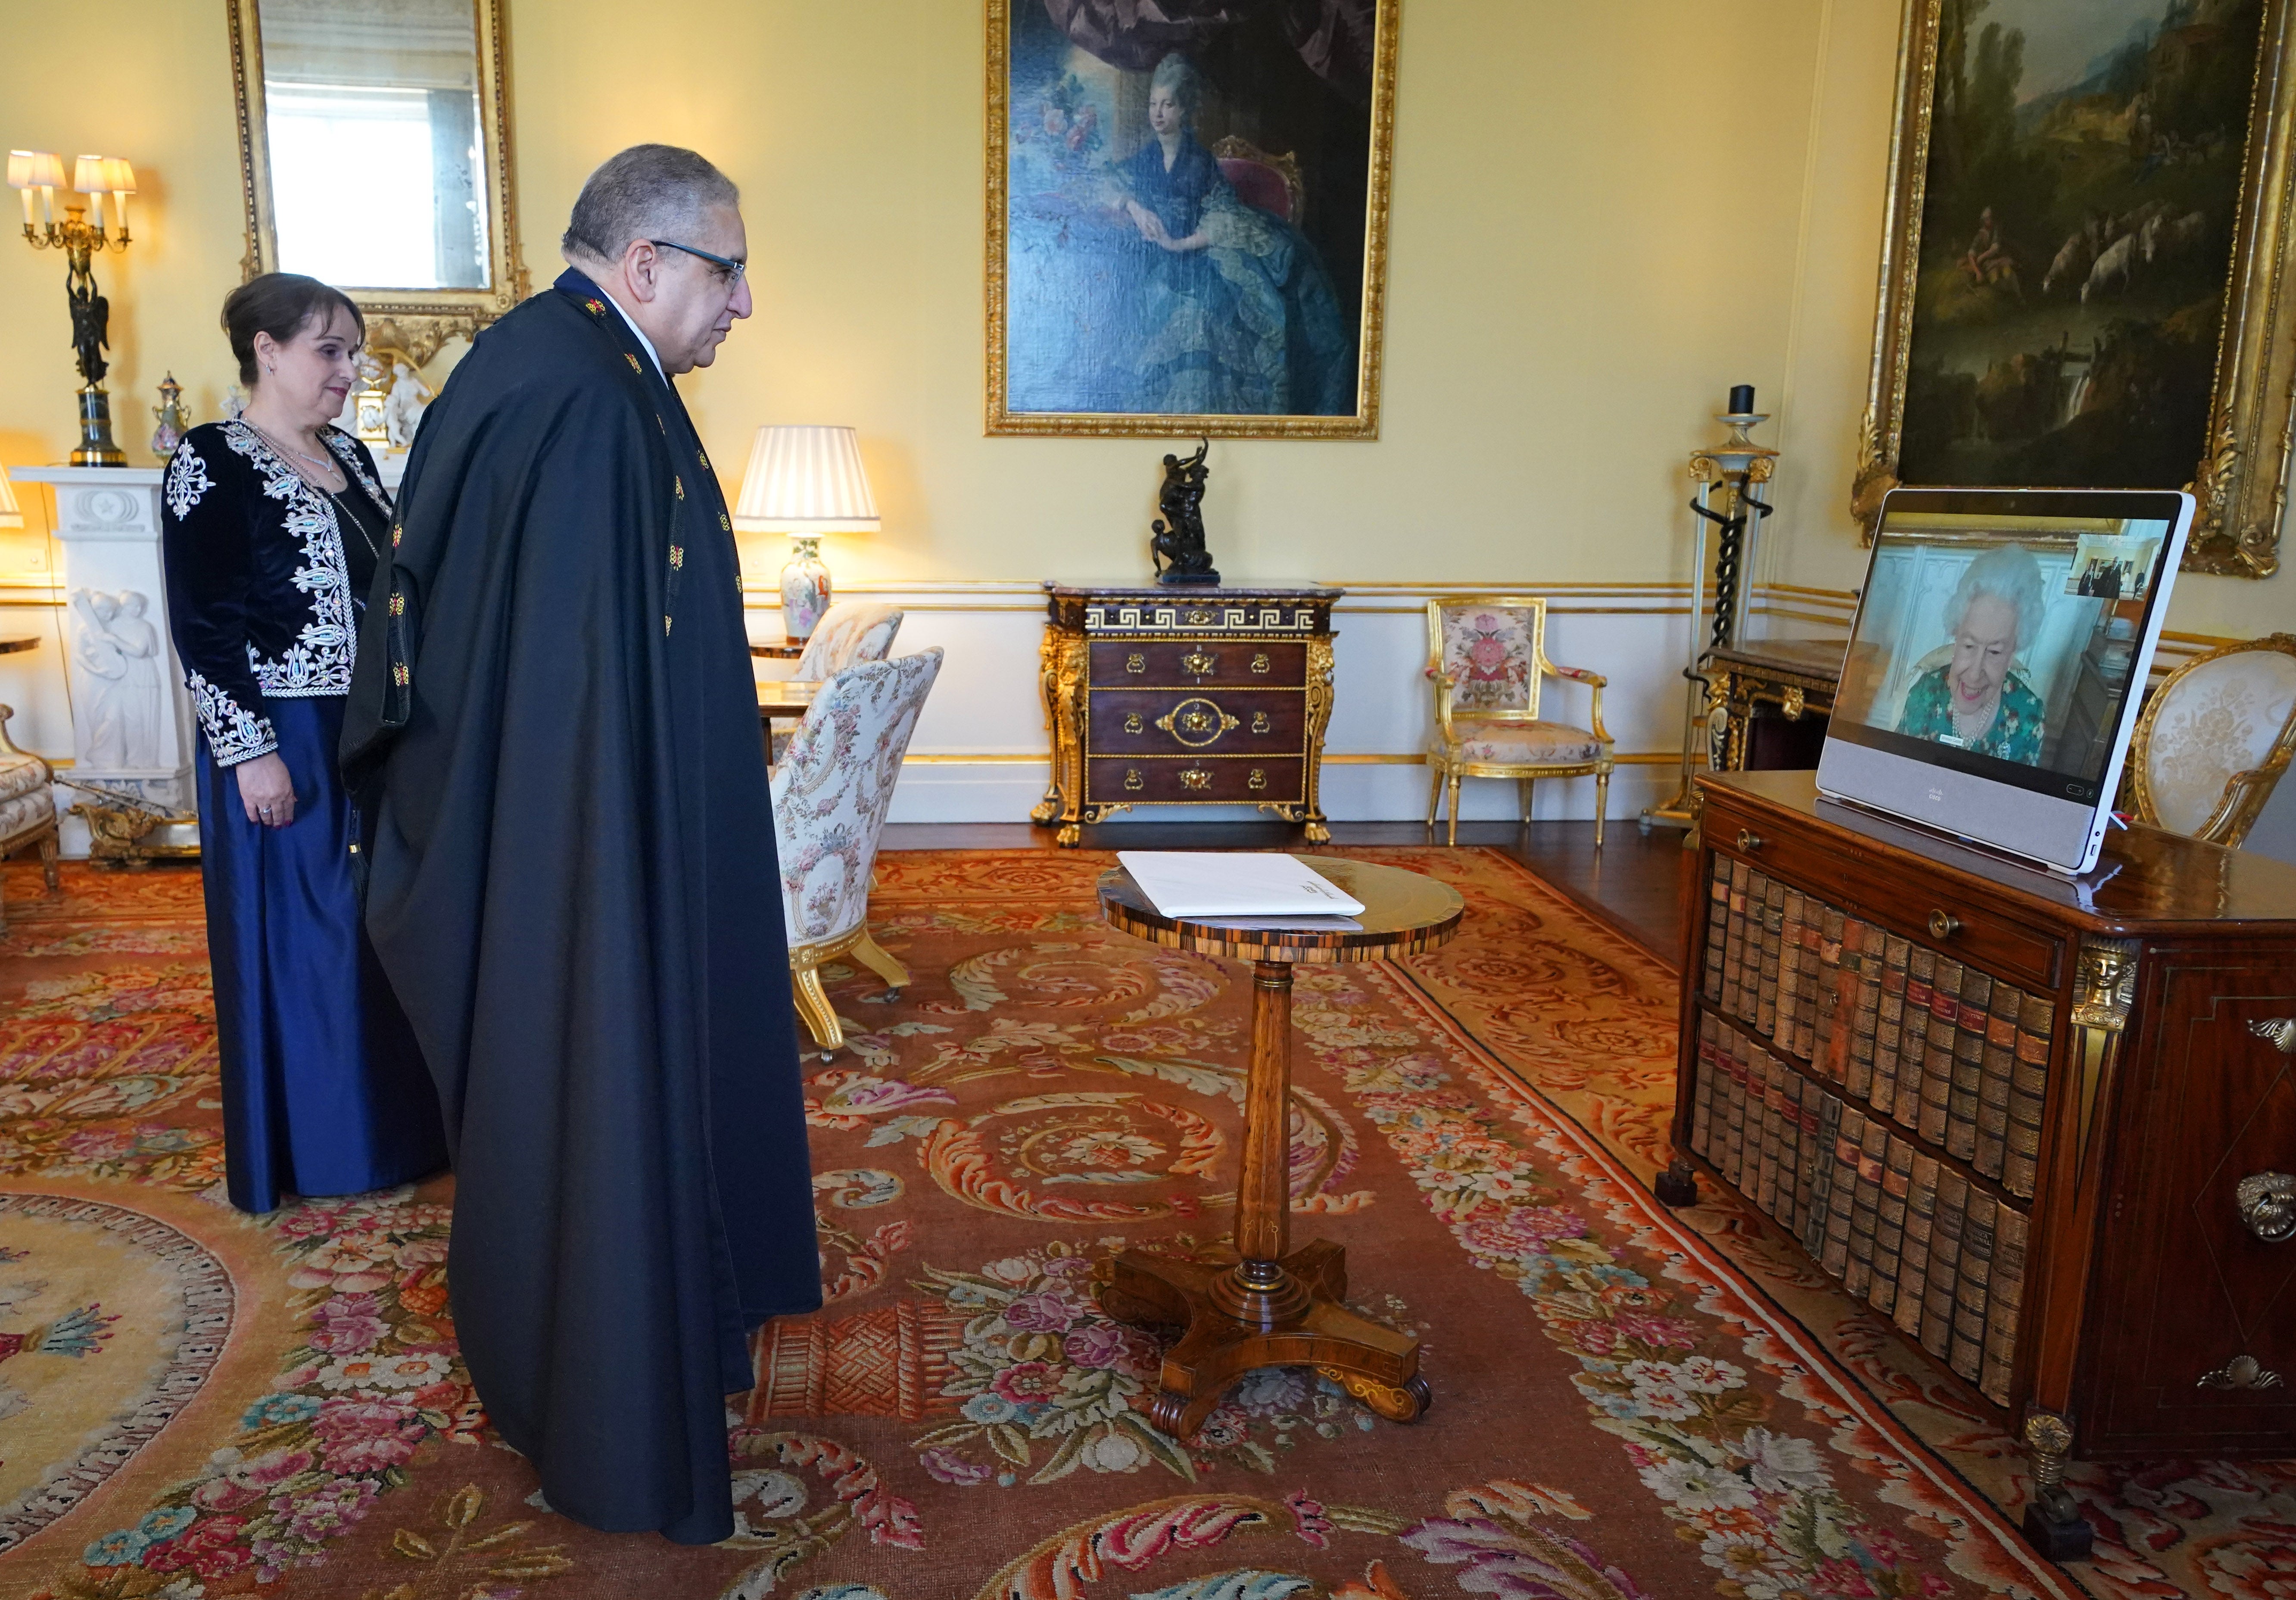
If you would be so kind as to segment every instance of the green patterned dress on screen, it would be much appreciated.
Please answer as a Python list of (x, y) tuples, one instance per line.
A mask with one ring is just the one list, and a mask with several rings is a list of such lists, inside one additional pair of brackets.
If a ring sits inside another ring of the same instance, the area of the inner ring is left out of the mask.
[[(2040, 700), (2013, 671), (2005, 676), (1996, 716), (1983, 735), (1967, 749), (2023, 765), (2038, 765), (2042, 748), (2044, 708)], [(1960, 744), (1954, 728), (1948, 662), (1919, 677), (1907, 693), (1896, 731), (1907, 736)]]

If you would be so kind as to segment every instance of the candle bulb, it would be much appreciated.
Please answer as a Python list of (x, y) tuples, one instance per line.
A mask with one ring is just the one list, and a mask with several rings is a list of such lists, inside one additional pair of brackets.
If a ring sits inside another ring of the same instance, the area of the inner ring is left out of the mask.
[(104, 216), (103, 197), (101, 190), (89, 194), (89, 217), (88, 225), (100, 238), (103, 233), (104, 227)]
[(119, 235), (123, 242), (127, 239), (128, 230), (127, 224), (127, 191), (114, 191), (113, 202)]
[(25, 226), (29, 230), (35, 226), (34, 207), (35, 198), (32, 187), (29, 185), (19, 191), (21, 196)]
[(1754, 413), (1755, 390), (1751, 384), (1737, 384), (1729, 390), (1728, 413), (1734, 415), (1746, 415)]

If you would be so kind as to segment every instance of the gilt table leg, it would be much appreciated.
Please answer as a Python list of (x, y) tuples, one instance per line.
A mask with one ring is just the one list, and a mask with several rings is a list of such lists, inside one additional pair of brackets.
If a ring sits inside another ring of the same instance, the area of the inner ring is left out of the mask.
[(1103, 1309), (1120, 1320), (1185, 1324), (1185, 1331), (1165, 1356), (1149, 1415), (1159, 1426), (1182, 1439), (1193, 1434), (1233, 1382), (1257, 1367), (1283, 1365), (1312, 1365), (1382, 1416), (1403, 1423), (1417, 1419), (1431, 1398), (1418, 1371), (1417, 1339), (1369, 1321), (1347, 1309), (1344, 1252), (1338, 1244), (1318, 1240), (1294, 1251), (1289, 1248), (1289, 1100), (1292, 966), (1282, 961), (1255, 963), (1252, 1043), (1234, 1239), (1237, 1259), (1233, 1265), (1182, 1261), (1135, 1251), (1111, 1263), (1101, 1285)]

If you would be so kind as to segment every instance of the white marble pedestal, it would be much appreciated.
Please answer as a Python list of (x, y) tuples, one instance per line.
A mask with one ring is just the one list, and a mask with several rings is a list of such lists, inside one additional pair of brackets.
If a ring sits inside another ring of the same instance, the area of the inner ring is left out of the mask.
[[(33, 467), (12, 470), (14, 481), (52, 484), (57, 502), (56, 537), (63, 547), (66, 669), (75, 739), (73, 763), (60, 776), (186, 814), (197, 812), (193, 770), (196, 722), (169, 632), (160, 554), (160, 498), (163, 471), (157, 468)], [(84, 857), (90, 845), (86, 825), (67, 808), (89, 796), (59, 784), (56, 799), (64, 855)], [(147, 841), (155, 844), (196, 844), (195, 826), (158, 829)]]

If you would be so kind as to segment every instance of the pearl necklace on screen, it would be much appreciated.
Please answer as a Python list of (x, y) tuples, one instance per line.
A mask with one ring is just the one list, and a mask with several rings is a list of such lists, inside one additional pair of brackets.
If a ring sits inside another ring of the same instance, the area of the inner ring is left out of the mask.
[(1980, 714), (1973, 713), (1966, 715), (1956, 706), (1950, 709), (1955, 732), (1965, 745), (1974, 745), (1989, 729), (1999, 712), (2000, 696), (1997, 691), (1988, 700)]

